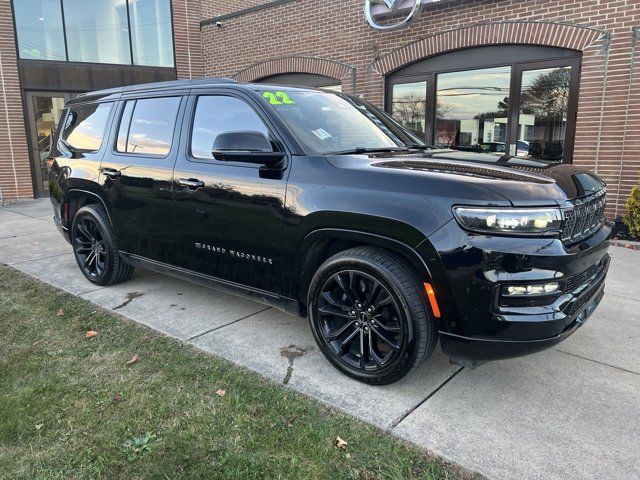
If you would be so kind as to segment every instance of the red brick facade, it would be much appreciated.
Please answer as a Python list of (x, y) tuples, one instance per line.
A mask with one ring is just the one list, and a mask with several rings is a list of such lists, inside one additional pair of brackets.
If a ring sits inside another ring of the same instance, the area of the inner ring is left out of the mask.
[(11, 8), (9, 0), (0, 0), (0, 153), (0, 201), (17, 198), (29, 198), (33, 196), (33, 189), (22, 103), (18, 72)]
[[(372, 29), (365, 21), (363, 13), (364, 0), (296, 0), (224, 20), (222, 29), (208, 23), (202, 26), (204, 69), (206, 76), (230, 76), (246, 81), (286, 72), (305, 72), (327, 75), (342, 80), (343, 90), (356, 92), (382, 106), (384, 95), (384, 75), (422, 58), (466, 47), (501, 44), (529, 44), (561, 47), (579, 50), (583, 54), (574, 163), (595, 170), (609, 185), (608, 215), (613, 218), (623, 213), (624, 203), (632, 186), (640, 181), (640, 62), (640, 0), (570, 0), (562, 2), (555, 0), (463, 0), (429, 6), (410, 27), (397, 31), (382, 33)], [(212, 2), (203, 0), (205, 4), (236, 4), (236, 2)], [(349, 73), (355, 73), (355, 83)]]
[(174, 29), (174, 39), (177, 75), (179, 79), (201, 78), (204, 74), (202, 59), (202, 55), (200, 31), (200, 25), (201, 13), (199, 0), (172, 0), (173, 19)]

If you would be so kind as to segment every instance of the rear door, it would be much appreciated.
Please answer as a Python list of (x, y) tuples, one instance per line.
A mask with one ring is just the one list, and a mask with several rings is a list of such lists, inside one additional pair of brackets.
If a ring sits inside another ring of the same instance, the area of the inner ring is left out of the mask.
[(238, 284), (275, 293), (282, 293), (283, 267), (287, 253), (284, 244), (285, 229), (283, 218), (287, 171), (286, 167), (276, 175), (265, 175), (260, 166), (247, 163), (220, 161), (213, 158), (212, 147), (217, 135), (224, 132), (243, 131), (257, 131), (267, 136), (277, 151), (284, 151), (283, 143), (266, 116), (251, 99), (233, 91), (221, 93), (194, 95), (190, 97), (183, 129), (183, 145), (175, 169), (175, 205), (179, 266)]
[(175, 238), (172, 221), (173, 194), (172, 189), (173, 168), (176, 161), (180, 133), (181, 117), (184, 109), (185, 99), (182, 94), (173, 92), (165, 95), (153, 95), (131, 98), (123, 97), (120, 103), (112, 135), (110, 148), (101, 165), (101, 181), (110, 204), (112, 222), (117, 236), (120, 249), (129, 253), (168, 263), (175, 262)]

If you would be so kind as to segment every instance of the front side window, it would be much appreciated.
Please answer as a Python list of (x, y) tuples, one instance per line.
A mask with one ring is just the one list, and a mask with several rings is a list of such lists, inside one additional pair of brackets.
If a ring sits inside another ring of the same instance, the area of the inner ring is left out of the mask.
[(501, 143), (503, 147), (506, 141), (509, 98), (511, 67), (494, 68), (441, 74), (437, 76), (437, 89), (435, 139), (435, 145), (465, 149), (476, 148), (480, 145), (498, 148)]
[(112, 103), (102, 103), (98, 104), (72, 106), (69, 110), (66, 117), (64, 126), (61, 133), (61, 138), (64, 144), (78, 151), (97, 151), (101, 147), (109, 116), (112, 107)]
[(344, 152), (352, 150), (396, 149), (423, 144), (420, 140), (412, 135), (389, 117), (366, 102), (354, 98), (326, 92), (282, 88), (282, 90), (260, 92), (265, 103), (270, 104), (309, 154), (328, 154)]
[(61, 4), (59, 0), (20, 0), (13, 3), (19, 56), (24, 59), (65, 61), (66, 59)]
[(166, 156), (170, 152), (176, 123), (177, 115), (181, 100), (181, 97), (167, 97), (163, 98), (152, 98), (126, 101), (119, 127), (116, 150), (123, 153), (128, 153), (158, 156)]
[(269, 130), (257, 113), (245, 102), (237, 98), (226, 96), (203, 96), (198, 98), (193, 124), (191, 143), (191, 153), (195, 158), (212, 160), (214, 158), (212, 153), (214, 141), (219, 134), (238, 131), (255, 131), (269, 137)]

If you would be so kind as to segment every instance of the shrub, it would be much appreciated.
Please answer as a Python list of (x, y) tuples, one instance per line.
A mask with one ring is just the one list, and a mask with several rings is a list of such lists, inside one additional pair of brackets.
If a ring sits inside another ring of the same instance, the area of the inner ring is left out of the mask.
[(623, 220), (628, 229), (630, 234), (635, 237), (640, 237), (640, 186), (635, 186), (632, 190), (629, 198), (626, 203), (627, 212), (624, 217)]

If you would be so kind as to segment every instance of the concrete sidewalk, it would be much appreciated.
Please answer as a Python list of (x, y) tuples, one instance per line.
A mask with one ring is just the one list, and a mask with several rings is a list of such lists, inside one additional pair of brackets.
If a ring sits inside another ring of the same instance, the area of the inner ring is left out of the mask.
[(612, 246), (610, 252), (613, 258), (603, 302), (584, 327), (556, 348), (528, 357), (491, 363), (471, 371), (449, 364), (439, 351), (418, 370), (394, 385), (373, 388), (351, 380), (336, 372), (317, 349), (306, 321), (265, 306), (146, 271), (138, 270), (132, 280), (114, 287), (100, 288), (86, 281), (76, 266), (70, 247), (54, 228), (49, 200), (22, 201), (0, 208), (0, 261), (50, 284), (248, 368), (320, 400), (492, 479), (640, 479), (640, 273), (640, 252)]

